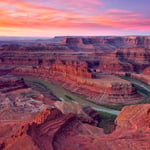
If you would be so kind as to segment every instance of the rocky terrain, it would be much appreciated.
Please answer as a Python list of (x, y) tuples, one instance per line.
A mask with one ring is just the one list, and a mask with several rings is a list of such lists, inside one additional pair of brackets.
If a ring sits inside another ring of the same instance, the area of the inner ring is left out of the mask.
[(137, 92), (134, 86), (129, 82), (119, 78), (112, 75), (100, 75), (95, 76), (88, 68), (86, 63), (82, 62), (78, 62), (56, 61), (52, 66), (48, 68), (44, 67), (35, 67), (37, 68), (29, 67), (21, 67), (15, 68), (12, 72), (13, 74), (20, 75), (35, 76), (43, 79), (47, 79), (58, 84), (59, 85), (73, 92), (84, 95), (88, 100), (98, 104), (108, 104), (108, 103), (113, 105), (120, 104), (129, 104), (136, 103), (142, 100), (142, 95), (141, 95)]
[(94, 126), (91, 126), (89, 122), (85, 122), (76, 115), (72, 113), (65, 114), (61, 113), (58, 109), (54, 108), (44, 110), (42, 113), (37, 116), (35, 120), (25, 124), (15, 133), (12, 134), (11, 137), (3, 141), (1, 145), (1, 149), (14, 150), (20, 149), (31, 150), (62, 150), (74, 150), (78, 149), (81, 150), (85, 149), (89, 150), (92, 149), (97, 150), (102, 149), (107, 150), (109, 149), (114, 150), (119, 149), (126, 150), (130, 148), (132, 150), (150, 149), (150, 144), (149, 142), (150, 138), (149, 115), (150, 105), (143, 105), (131, 106), (125, 107), (119, 115), (116, 120), (116, 127), (114, 131), (110, 134), (106, 135), (103, 132), (103, 130)]
[[(54, 39), (46, 40), (36, 40), (37, 43), (23, 42), (19, 44), (10, 44), (1, 45), (1, 51), (0, 49), (1, 57), (1, 65), (12, 67), (12, 72), (19, 74), (19, 72), (23, 75), (28, 75), (40, 77), (44, 79), (48, 79), (72, 91), (86, 96), (88, 100), (92, 101), (99, 104), (128, 104), (140, 102), (143, 98), (136, 90), (132, 84), (119, 78), (112, 75), (112, 74), (125, 76), (129, 74), (133, 78), (144, 81), (149, 85), (149, 76), (144, 73), (146, 68), (150, 66), (149, 36), (143, 37), (129, 36), (127, 37), (55, 37)], [(89, 94), (90, 91), (93, 94)]]
[(49, 106), (45, 103), (44, 105), (44, 95), (38, 91), (34, 90), (26, 85), (26, 84), (22, 78), (19, 78), (11, 75), (7, 75), (5, 76), (0, 76), (0, 120), (22, 120), (24, 121), (32, 116), (32, 113), (34, 117), (34, 115), (44, 109), (48, 107)]
[[(0, 133), (0, 150), (78, 150), (100, 150), (98, 149), (107, 150), (146, 150), (150, 149), (150, 104), (137, 104), (140, 103), (149, 103), (150, 67), (150, 36), (132, 36), (114, 37), (110, 36), (102, 37), (67, 37), (57, 37), (50, 39), (29, 40), (23, 39), (10, 41), (2, 40), (0, 42)], [(54, 84), (62, 88), (64, 93), (64, 97), (59, 96), (49, 87), (44, 82)], [(75, 102), (75, 97), (69, 97), (67, 91), (84, 98), (84, 104)], [(114, 109), (122, 109), (115, 121), (113, 114)], [(96, 107), (101, 105), (106, 106), (102, 109)], [(43, 82), (38, 82), (38, 79)], [(108, 109), (108, 107), (114, 108)]]

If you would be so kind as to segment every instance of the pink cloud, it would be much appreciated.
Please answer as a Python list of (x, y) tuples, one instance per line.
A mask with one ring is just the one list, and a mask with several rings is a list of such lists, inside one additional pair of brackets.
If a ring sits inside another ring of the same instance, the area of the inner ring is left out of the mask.
[(141, 14), (126, 10), (116, 9), (111, 9), (107, 10), (104, 14), (104, 15), (109, 16), (120, 16), (118, 17), (123, 16), (128, 17), (126, 16), (131, 17), (140, 17), (141, 15)]
[(141, 14), (130, 11), (125, 10), (111, 9), (112, 10), (107, 10), (106, 12), (99, 16), (94, 16), (94, 19), (100, 24), (101, 24), (115, 28), (118, 28), (128, 30), (134, 30), (132, 29), (139, 30), (146, 30), (150, 31), (150, 19), (145, 17)]
[[(13, 6), (14, 7), (6, 8), (1, 8), (0, 15), (1, 15), (0, 20), (0, 30), (2, 29), (6, 29), (8, 28), (13, 30), (15, 29), (32, 30), (34, 29), (45, 32), (48, 30), (59, 32), (57, 31), (63, 32), (71, 30), (73, 32), (74, 30), (85, 31), (91, 30), (104, 31), (111, 31), (119, 29), (124, 31), (128, 30), (133, 31), (131, 30), (142, 31), (150, 31), (150, 19), (145, 17), (141, 14), (130, 11), (117, 9), (111, 9), (101, 14), (97, 15), (93, 13), (92, 15), (86, 15), (88, 14), (81, 12), (83, 11), (76, 12), (69, 10), (54, 8), (52, 8), (29, 2), (14, 0), (6, 0), (2, 2), (0, 2), (0, 4), (5, 4)], [(98, 6), (102, 6), (103, 5), (102, 1), (94, 0), (93, 1), (89, 0), (81, 0), (79, 4), (78, 2), (74, 0), (70, 1), (66, 0), (61, 0), (62, 1), (67, 5), (74, 8), (82, 9), (82, 8), (87, 11), (89, 9), (93, 9)], [(58, 3), (59, 0), (54, 1)], [(83, 8), (87, 6), (90, 6), (86, 8)], [(54, 0), (51, 0), (52, 3)]]

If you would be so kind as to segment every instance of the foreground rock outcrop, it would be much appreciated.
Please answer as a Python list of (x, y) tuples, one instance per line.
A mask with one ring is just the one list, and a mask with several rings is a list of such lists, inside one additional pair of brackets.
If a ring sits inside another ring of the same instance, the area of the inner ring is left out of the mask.
[(75, 102), (60, 101), (56, 101), (54, 105), (63, 113), (65, 114), (72, 113), (76, 114), (83, 122), (89, 122), (91, 124), (96, 125), (98, 126), (101, 121), (101, 118), (98, 112), (93, 109), (89, 106), (85, 106)]
[(83, 123), (75, 114), (71, 113), (65, 115), (61, 113), (58, 109), (54, 108), (48, 109), (44, 111), (36, 117), (35, 121), (29, 123), (22, 126), (16, 134), (14, 134), (8, 139), (1, 144), (2, 149), (13, 150), (19, 150), (17, 149), (27, 150), (77, 150), (75, 149), (83, 150), (85, 149), (90, 150), (92, 149), (97, 150), (101, 149), (106, 150), (110, 149), (111, 150), (120, 150), (118, 149), (126, 150), (130, 149), (131, 150), (142, 150), (140, 149), (146, 150), (150, 149), (150, 104), (143, 105), (138, 105), (128, 106), (124, 108), (119, 115), (116, 120), (116, 127), (115, 131), (108, 135), (104, 135), (101, 129), (91, 125), (87, 123)]
[[(8, 145), (6, 142), (6, 149), (15, 150), (20, 149), (23, 145), (22, 149), (31, 150), (31, 149), (38, 150), (44, 150), (63, 149), (77, 149), (79, 145), (73, 144), (71, 138), (75, 139), (77, 137), (73, 137), (79, 134), (86, 138), (86, 136), (91, 134), (92, 130), (92, 126), (91, 126), (87, 124), (83, 124), (77, 116), (71, 113), (66, 115), (62, 114), (59, 110), (54, 108), (55, 109), (46, 110), (39, 115), (37, 116), (36, 120), (28, 124), (26, 124), (19, 130), (17, 134), (12, 136), (13, 137), (9, 140), (8, 141)], [(101, 134), (102, 130), (96, 127), (95, 128), (96, 134)], [(62, 146), (61, 144), (61, 139), (63, 139), (66, 138), (67, 140)], [(25, 144), (29, 141), (28, 145)]]

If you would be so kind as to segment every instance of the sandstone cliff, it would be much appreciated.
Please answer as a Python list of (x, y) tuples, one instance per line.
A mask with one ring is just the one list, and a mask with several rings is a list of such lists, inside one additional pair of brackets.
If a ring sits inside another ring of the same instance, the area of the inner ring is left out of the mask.
[(97, 150), (101, 149), (106, 150), (110, 149), (112, 150), (116, 150), (120, 149), (125, 150), (129, 150), (127, 149), (133, 150), (150, 149), (150, 115), (149, 117), (150, 109), (150, 104), (140, 105), (128, 106), (124, 108), (116, 120), (116, 130), (110, 134), (106, 135), (105, 136), (101, 129), (84, 123), (74, 114), (69, 114), (63, 115), (59, 110), (54, 108), (45, 110), (41, 114), (37, 116), (36, 120), (27, 124), (23, 125), (18, 132), (2, 143), (1, 146), (5, 150), (5, 149), (10, 150), (17, 150), (21, 148), (23, 150), (56, 150), (77, 150), (75, 149), (83, 150), (85, 149), (90, 150), (92, 149)]
[(20, 68), (16, 68), (13, 72), (14, 74), (25, 75), (34, 76), (54, 82), (63, 87), (73, 92), (84, 95), (87, 99), (88, 100), (98, 104), (110, 104), (114, 105), (123, 104), (129, 104), (136, 103), (142, 100), (143, 97), (138, 93), (137, 92), (133, 85), (129, 82), (114, 76), (110, 75), (99, 75), (101, 76), (95, 78), (92, 72), (90, 72), (88, 68), (86, 63), (74, 63), (76, 62), (71, 63), (66, 61), (56, 61), (50, 68), (39, 66), (41, 67), (36, 67), (34, 68), (30, 67)]

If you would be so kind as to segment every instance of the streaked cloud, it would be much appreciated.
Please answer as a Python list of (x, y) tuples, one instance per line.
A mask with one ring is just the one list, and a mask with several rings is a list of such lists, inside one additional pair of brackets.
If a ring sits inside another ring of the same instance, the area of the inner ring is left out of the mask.
[[(118, 29), (125, 33), (129, 31), (130, 33), (141, 32), (150, 32), (150, 19), (142, 14), (132, 11), (114, 8), (110, 9), (104, 9), (106, 5), (104, 1), (98, 0), (81, 0), (77, 2), (76, 0), (49, 0), (45, 1), (39, 0), (35, 1), (31, 0), (30, 1), (26, 0), (6, 0), (4, 1), (0, 1), (0, 34), (3, 35), (12, 34), (17, 35), (21, 33), (21, 30), (26, 31), (26, 34), (30, 35), (36, 35), (40, 34), (47, 36), (47, 32), (52, 35), (60, 35), (59, 34), (70, 35), (68, 34), (76, 35), (77, 30), (84, 35), (85, 34), (95, 35), (96, 34), (107, 32), (110, 34), (114, 34)], [(98, 9), (103, 8), (103, 11)], [(23, 36), (25, 34), (23, 31)]]

